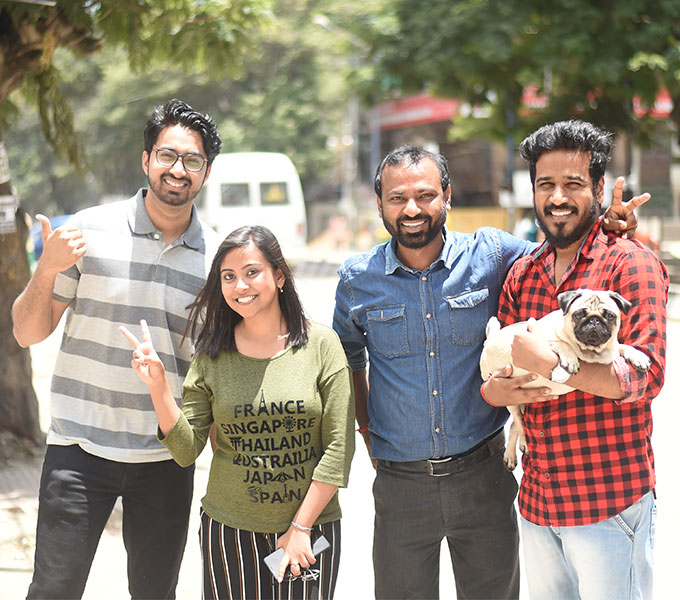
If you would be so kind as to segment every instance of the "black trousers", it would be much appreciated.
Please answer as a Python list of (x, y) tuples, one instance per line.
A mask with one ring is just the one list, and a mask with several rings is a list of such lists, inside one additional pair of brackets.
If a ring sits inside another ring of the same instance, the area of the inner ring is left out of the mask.
[(471, 453), (444, 465), (434, 466), (443, 476), (430, 476), (423, 467), (423, 461), (409, 464), (378, 460), (377, 473), (373, 488), (375, 504), (375, 529), (373, 555), (376, 597), (380, 599), (408, 599), (429, 600), (439, 598), (440, 543), (446, 536), (451, 556), (458, 599), (516, 599), (519, 595), (518, 525), (514, 502), (518, 489), (514, 476), (502, 464), (504, 441), (502, 432)]
[(203, 600), (332, 600), (337, 579), (340, 556), (341, 533), (339, 520), (314, 526), (312, 540), (321, 532), (330, 543), (330, 547), (315, 557), (317, 562), (308, 569), (302, 569), (302, 577), (289, 578), (285, 576), (281, 583), (277, 582), (264, 562), (265, 557), (276, 550), (276, 545), (280, 534), (255, 532), (241, 529), (235, 529), (214, 520), (201, 509), (200, 539), (203, 563)]
[(135, 600), (174, 599), (180, 565), (185, 547), (193, 489), (194, 467), (182, 468), (172, 460), (148, 463), (119, 463), (94, 456), (75, 446), (51, 446), (47, 448), (40, 485), (34, 573), (27, 599), (81, 599), (100, 537), (118, 496), (122, 497), (123, 511), (123, 536), (128, 558), (127, 565), (130, 595)]

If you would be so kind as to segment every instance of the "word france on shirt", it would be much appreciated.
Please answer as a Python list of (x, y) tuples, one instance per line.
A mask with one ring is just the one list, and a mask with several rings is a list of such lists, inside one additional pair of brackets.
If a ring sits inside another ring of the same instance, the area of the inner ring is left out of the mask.
[(243, 471), (242, 483), (251, 502), (265, 504), (301, 502), (308, 487), (306, 468), (313, 468), (316, 464), (317, 453), (310, 430), (316, 425), (317, 417), (307, 417), (303, 400), (267, 402), (262, 389), (259, 404), (240, 404), (233, 407), (233, 422), (219, 424), (227, 436), (234, 451), (233, 464), (241, 467)]

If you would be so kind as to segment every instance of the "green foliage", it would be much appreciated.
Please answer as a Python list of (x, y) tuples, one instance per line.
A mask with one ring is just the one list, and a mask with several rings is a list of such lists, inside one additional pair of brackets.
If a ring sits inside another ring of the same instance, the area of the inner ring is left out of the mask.
[(109, 52), (121, 47), (127, 48), (128, 63), (135, 72), (142, 72), (155, 66), (178, 67), (188, 73), (210, 73), (215, 77), (231, 76), (238, 72), (251, 47), (251, 38), (254, 31), (269, 19), (269, 0), (117, 0), (58, 0), (56, 7), (10, 2), (0, 2), (0, 124), (5, 131), (10, 121), (8, 114), (16, 112), (15, 103), (8, 100), (7, 95), (23, 83), (21, 90), (28, 101), (39, 108), (46, 140), (56, 153), (67, 158), (81, 172), (86, 166), (75, 137), (70, 106), (60, 91), (58, 73), (52, 62), (55, 49), (61, 47), (68, 48), (82, 56), (95, 52), (101, 48)]
[[(398, 26), (390, 36), (379, 33), (374, 36), (373, 47), (382, 74), (378, 82), (390, 81), (392, 89), (409, 91), (427, 89), (438, 95), (461, 98), (486, 112), (486, 117), (457, 120), (452, 133), (458, 137), (482, 134), (503, 139), (509, 130), (520, 136), (534, 128), (537, 124), (576, 115), (611, 129), (632, 131), (642, 140), (651, 131), (652, 119), (634, 116), (632, 109), (633, 96), (638, 95), (650, 106), (661, 86), (668, 87), (676, 106), (680, 105), (680, 4), (675, 0), (550, 0), (432, 0), (418, 10), (409, 0), (395, 0), (391, 13)], [(548, 107), (531, 111), (521, 110), (522, 89), (530, 83), (548, 97)], [(680, 109), (676, 109), (676, 123), (680, 125)]]
[[(73, 109), (75, 129), (82, 143), (88, 167), (85, 180), (78, 180), (76, 168), (54, 157), (41, 134), (38, 117), (24, 98), (15, 97), (22, 116), (5, 136), (15, 186), (21, 192), (22, 203), (28, 212), (44, 211), (50, 215), (73, 211), (97, 202), (105, 195), (129, 196), (146, 183), (141, 167), (143, 125), (153, 107), (173, 97), (180, 97), (199, 110), (209, 113), (216, 120), (223, 142), (223, 151), (275, 151), (289, 154), (299, 169), (306, 189), (332, 187), (317, 183), (328, 178), (335, 158), (326, 145), (327, 136), (340, 134), (349, 94), (345, 77), (351, 71), (351, 61), (343, 53), (347, 50), (341, 33), (332, 34), (313, 22), (314, 15), (324, 7), (324, 2), (288, 0), (278, 0), (274, 7), (275, 18), (251, 35), (250, 50), (237, 75), (230, 77), (208, 71), (186, 73), (168, 63), (135, 71), (128, 64), (125, 47), (115, 47), (83, 58), (63, 49), (55, 51), (54, 64), (59, 73), (59, 89)], [(315, 200), (317, 195), (308, 193), (308, 199)]]
[(228, 106), (219, 123), (226, 151), (281, 151), (291, 156), (305, 180), (318, 171), (324, 171), (329, 167), (332, 157), (325, 147), (328, 131), (334, 126), (325, 119), (325, 109), (338, 110), (337, 105), (345, 106), (344, 97), (334, 99), (335, 106), (327, 106), (322, 92), (324, 74), (320, 66), (319, 55), (323, 50), (310, 44), (306, 35), (314, 25), (310, 22), (308, 14), (293, 9), (295, 2), (285, 1), (277, 3), (278, 19), (263, 31), (259, 39), (259, 57), (251, 63), (246, 75), (242, 80), (222, 88), (222, 99)]
[(141, 71), (154, 64), (170, 62), (179, 66), (186, 72), (210, 72), (215, 75), (232, 75), (238, 72), (244, 58), (251, 49), (251, 35), (270, 15), (270, 2), (266, 0), (203, 0), (199, 2), (192, 0), (139, 1), (135, 0), (110, 0), (95, 3), (83, 1), (83, 7), (90, 16), (100, 32), (111, 42), (127, 47), (129, 63), (135, 71)]
[(59, 89), (59, 78), (57, 70), (52, 64), (48, 68), (28, 74), (24, 83), (24, 90), (27, 100), (37, 105), (43, 134), (45, 139), (58, 158), (65, 159), (72, 163), (80, 175), (87, 166), (82, 149), (75, 136), (73, 134), (73, 115), (70, 107)]

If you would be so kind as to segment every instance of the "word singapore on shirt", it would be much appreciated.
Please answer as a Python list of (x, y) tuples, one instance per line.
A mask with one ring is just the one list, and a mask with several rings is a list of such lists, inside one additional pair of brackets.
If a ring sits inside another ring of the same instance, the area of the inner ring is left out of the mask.
[(233, 464), (241, 468), (242, 474), (240, 480), (245, 487), (246, 492), (252, 502), (265, 504), (301, 502), (309, 486), (312, 470), (316, 466), (320, 441), (320, 429), (317, 425), (317, 416), (307, 416), (304, 400), (268, 402), (262, 390), (259, 404), (242, 404), (233, 406), (233, 422), (219, 424), (227, 436), (234, 451)]

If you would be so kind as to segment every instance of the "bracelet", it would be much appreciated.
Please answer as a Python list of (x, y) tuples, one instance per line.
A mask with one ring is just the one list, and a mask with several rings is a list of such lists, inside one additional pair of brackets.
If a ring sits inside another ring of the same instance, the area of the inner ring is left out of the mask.
[(291, 521), (291, 525), (295, 528), (302, 531), (307, 531), (311, 532), (314, 528), (305, 526), (299, 524), (294, 521)]
[(362, 434), (368, 431), (369, 427), (370, 426), (366, 425), (365, 426), (357, 428), (356, 431)]
[(486, 398), (486, 397), (484, 393), (484, 387), (486, 383), (486, 381), (482, 383), (480, 387), (480, 393), (485, 402), (491, 406), (496, 407), (498, 406), (493, 404)]

